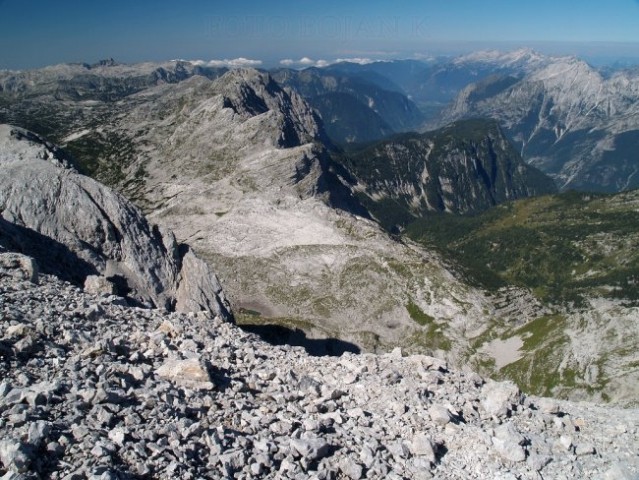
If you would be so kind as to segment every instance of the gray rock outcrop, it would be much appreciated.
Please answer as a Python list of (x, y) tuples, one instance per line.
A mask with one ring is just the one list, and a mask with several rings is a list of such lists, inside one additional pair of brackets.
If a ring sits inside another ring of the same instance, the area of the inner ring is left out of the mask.
[(0, 254), (0, 276), (6, 275), (21, 280), (27, 280), (33, 283), (38, 283), (39, 269), (37, 264), (33, 258), (13, 252), (5, 252)]
[(76, 172), (63, 152), (37, 135), (18, 128), (4, 125), (0, 127), (0, 243), (5, 249), (19, 252), (36, 259), (43, 271), (82, 286), (90, 275), (101, 275), (113, 283), (118, 294), (143, 305), (183, 311), (209, 310), (230, 319), (229, 306), (213, 273), (183, 245), (178, 244), (173, 234), (147, 222), (141, 212), (123, 197), (97, 182)]

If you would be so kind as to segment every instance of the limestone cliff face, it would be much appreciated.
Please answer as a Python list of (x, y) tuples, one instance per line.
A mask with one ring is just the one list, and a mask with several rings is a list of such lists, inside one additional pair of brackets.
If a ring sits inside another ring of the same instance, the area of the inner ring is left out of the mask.
[(610, 193), (639, 188), (636, 174), (637, 146), (639, 142), (638, 102), (639, 94), (639, 76), (636, 70), (623, 70), (612, 73), (599, 71), (581, 60), (571, 57), (547, 58), (543, 64), (520, 77), (497, 75), (466, 86), (443, 115), (442, 121), (447, 122), (464, 118), (493, 118), (503, 125), (506, 134), (520, 151), (526, 162), (535, 166), (553, 178), (561, 190), (597, 191)]
[(76, 172), (64, 152), (37, 135), (18, 128), (2, 125), (0, 129), (0, 242), (6, 249), (17, 250), (36, 258), (46, 273), (51, 273), (81, 285), (88, 275), (98, 274), (109, 278), (116, 286), (118, 293), (146, 305), (177, 310), (209, 310), (230, 319), (229, 308), (215, 275), (184, 246), (178, 244), (173, 234), (147, 222), (142, 213), (123, 197), (97, 182)]

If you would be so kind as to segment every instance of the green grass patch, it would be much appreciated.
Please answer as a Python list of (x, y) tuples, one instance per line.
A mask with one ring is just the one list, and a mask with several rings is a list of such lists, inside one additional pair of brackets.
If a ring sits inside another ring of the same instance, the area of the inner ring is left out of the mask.
[(436, 323), (435, 318), (425, 313), (411, 300), (410, 300), (406, 307), (411, 319), (421, 326), (422, 330), (414, 333), (407, 341), (408, 344), (419, 349), (438, 350), (450, 351), (452, 347), (452, 342), (445, 334), (442, 327)]
[(523, 340), (524, 344), (522, 348), (527, 351), (532, 351), (542, 346), (550, 340), (560, 338), (564, 336), (563, 332), (566, 325), (566, 319), (561, 315), (546, 315), (538, 318), (518, 328), (512, 332), (507, 332), (500, 337), (504, 340), (514, 336), (520, 336)]
[(452, 343), (450, 339), (446, 337), (443, 333), (437, 329), (430, 329), (429, 327), (428, 331), (418, 331), (413, 334), (406, 340), (406, 344), (413, 349), (420, 352), (425, 351), (432, 354), (436, 350), (450, 351), (452, 348)]
[(429, 326), (434, 324), (435, 319), (431, 316), (422, 311), (411, 299), (406, 307), (407, 310), (412, 320), (422, 326)]

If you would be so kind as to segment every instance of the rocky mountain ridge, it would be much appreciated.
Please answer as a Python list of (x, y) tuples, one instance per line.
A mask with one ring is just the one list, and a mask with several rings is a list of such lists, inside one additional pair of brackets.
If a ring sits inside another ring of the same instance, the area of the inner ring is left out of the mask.
[(635, 177), (636, 150), (638, 129), (636, 100), (639, 95), (639, 76), (628, 69), (608, 75), (603, 74), (579, 59), (566, 57), (556, 59), (530, 71), (522, 77), (495, 76), (465, 87), (443, 117), (443, 122), (461, 118), (487, 117), (497, 119), (522, 153), (524, 160), (554, 177), (562, 190), (575, 189), (579, 190), (613, 192), (639, 187)]
[(149, 306), (186, 311), (209, 310), (230, 319), (230, 309), (216, 277), (188, 247), (177, 242), (173, 234), (148, 223), (140, 211), (122, 197), (91, 179), (78, 174), (71, 167), (69, 157), (56, 147), (34, 134), (15, 127), (0, 124), (0, 163), (2, 170), (0, 177), (0, 245), (6, 249), (18, 251), (37, 258), (44, 272), (57, 275), (78, 285), (93, 281), (96, 275), (103, 278), (101, 287)]
[(0, 94), (12, 99), (25, 99), (44, 96), (60, 101), (68, 100), (83, 101), (114, 101), (135, 93), (149, 87), (166, 83), (177, 83), (195, 75), (217, 78), (229, 69), (222, 68), (203, 67), (190, 62), (178, 61), (159, 63), (148, 62), (134, 65), (121, 64), (109, 59), (93, 65), (83, 64), (65, 64), (55, 65), (36, 70), (14, 71), (0, 71)]
[(475, 214), (507, 201), (530, 196), (537, 196), (555, 192), (553, 181), (537, 170), (527, 165), (509, 143), (496, 122), (475, 120), (458, 122), (442, 129), (424, 134), (406, 134), (393, 137), (346, 156), (345, 163), (359, 181), (355, 188), (359, 191), (364, 204), (377, 214), (384, 225), (404, 225), (433, 212), (443, 212), (455, 214)]
[(636, 108), (639, 89), (639, 79), (636, 68), (596, 68), (574, 56), (544, 56), (528, 48), (510, 52), (484, 51), (452, 58), (435, 58), (422, 61), (408, 60), (363, 64), (339, 64), (327, 67), (328, 71), (343, 72), (356, 77), (369, 75), (371, 79), (382, 78), (399, 86), (401, 91), (418, 105), (429, 119), (423, 129), (431, 130), (461, 119), (492, 118), (500, 123), (511, 141), (515, 143), (525, 161), (553, 177), (562, 190), (575, 189), (585, 191), (615, 192), (637, 188), (636, 164), (637, 136)]

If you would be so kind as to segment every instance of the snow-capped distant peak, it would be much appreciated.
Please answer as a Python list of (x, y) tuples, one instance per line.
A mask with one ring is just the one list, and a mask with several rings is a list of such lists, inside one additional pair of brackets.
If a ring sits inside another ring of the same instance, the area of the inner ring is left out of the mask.
[(514, 66), (516, 65), (524, 67), (528, 66), (535, 67), (551, 62), (553, 57), (545, 56), (530, 48), (522, 48), (517, 50), (506, 52), (498, 50), (485, 50), (472, 53), (458, 57), (453, 63), (460, 65), (468, 63), (500, 64), (504, 66)]

